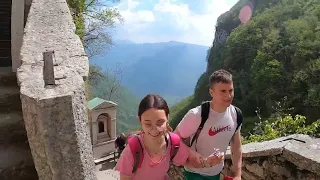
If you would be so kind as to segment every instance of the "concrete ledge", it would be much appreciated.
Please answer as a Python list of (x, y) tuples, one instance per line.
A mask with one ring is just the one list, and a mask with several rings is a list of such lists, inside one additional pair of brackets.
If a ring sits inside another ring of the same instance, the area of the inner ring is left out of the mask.
[[(23, 42), (21, 50), (21, 54), (22, 65), (18, 70), (18, 84), (24, 83), (29, 84), (31, 83), (36, 86), (32, 89), (43, 90), (44, 87), (42, 75), (43, 61), (42, 53), (48, 50), (52, 50), (55, 51), (54, 63), (55, 77), (57, 80), (71, 78), (75, 76), (80, 76), (86, 79), (89, 69), (88, 59), (80, 39), (75, 33), (75, 27), (67, 4), (65, 0), (58, 0), (54, 1), (46, 0), (33, 0), (30, 10), (26, 26), (25, 26)], [(59, 85), (66, 82), (58, 82)]]

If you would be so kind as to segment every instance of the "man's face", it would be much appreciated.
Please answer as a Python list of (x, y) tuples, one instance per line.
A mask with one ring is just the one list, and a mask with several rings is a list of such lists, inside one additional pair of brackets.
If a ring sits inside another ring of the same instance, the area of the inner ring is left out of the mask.
[(211, 96), (217, 104), (221, 105), (223, 107), (229, 107), (232, 102), (234, 95), (234, 93), (233, 82), (228, 83), (224, 83), (221, 82), (213, 84), (209, 90), (209, 92)]

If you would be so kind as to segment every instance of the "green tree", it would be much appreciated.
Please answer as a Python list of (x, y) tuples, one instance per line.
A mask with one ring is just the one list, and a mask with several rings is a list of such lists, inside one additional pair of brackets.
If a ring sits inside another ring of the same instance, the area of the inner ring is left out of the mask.
[(111, 6), (120, 1), (118, 0), (67, 0), (70, 9), (76, 26), (76, 32), (80, 37), (83, 41), (84, 46), (87, 53), (89, 57), (91, 57), (99, 54), (103, 49), (111, 47), (113, 44), (112, 38), (110, 32), (115, 26), (116, 22), (122, 23), (123, 19), (117, 8)]
[(84, 45), (89, 57), (94, 56), (100, 54), (102, 50), (106, 48), (110, 48), (113, 44), (112, 37), (110, 33), (115, 26), (116, 22), (122, 23), (124, 21), (118, 9), (112, 6), (112, 4), (119, 3), (120, 0), (86, 0), (86, 4), (84, 13), (85, 21), (86, 21), (85, 26), (86, 32), (83, 37)]
[(297, 115), (294, 117), (290, 115), (288, 115), (282, 118), (280, 117), (274, 120), (270, 119), (262, 122), (256, 123), (256, 126), (252, 135), (251, 135), (243, 141), (244, 144), (252, 142), (258, 142), (275, 139), (276, 138), (286, 136), (293, 134), (304, 134), (319, 137), (319, 135), (320, 119), (316, 121), (309, 125), (306, 125), (306, 118), (305, 116)]
[[(199, 78), (194, 93), (193, 98), (180, 105), (181, 109), (174, 117), (175, 125), (179, 122), (188, 109), (187, 107), (195, 107), (202, 101), (209, 99), (208, 88), (208, 78), (213, 71), (223, 68), (230, 71), (233, 75), (235, 90), (235, 95), (234, 104), (240, 107), (245, 114), (244, 128), (252, 128), (252, 125), (245, 123), (251, 123), (260, 121), (256, 117), (256, 109), (259, 108), (261, 119), (272, 118), (283, 118), (284, 114), (302, 115), (306, 117), (306, 126), (311, 124), (320, 118), (318, 111), (320, 107), (320, 87), (319, 83), (320, 75), (320, 5), (320, 1), (310, 0), (276, 0), (272, 1), (268, 0), (255, 1), (247, 0), (240, 0), (235, 6), (218, 18), (216, 30), (216, 36), (212, 46), (208, 52), (207, 59), (208, 64), (207, 69)], [(240, 10), (244, 5), (252, 3), (255, 10), (250, 21), (244, 24), (239, 24), (238, 15)], [(217, 39), (221, 38), (217, 32), (225, 32), (230, 33), (225, 42), (218, 42)], [(253, 129), (242, 129), (245, 134)]]

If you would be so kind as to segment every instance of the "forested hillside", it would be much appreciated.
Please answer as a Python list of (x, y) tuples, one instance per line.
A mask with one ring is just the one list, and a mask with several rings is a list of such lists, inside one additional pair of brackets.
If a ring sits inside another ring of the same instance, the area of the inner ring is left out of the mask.
[[(199, 105), (201, 101), (209, 99), (208, 88), (208, 76), (214, 71), (222, 68), (231, 71), (234, 77), (235, 93), (234, 104), (241, 108), (245, 116), (243, 129), (243, 133), (247, 136), (249, 131), (253, 132), (254, 122), (260, 122), (257, 114), (263, 119), (269, 119), (278, 115), (294, 115), (299, 114), (307, 117), (309, 124), (320, 118), (319, 110), (320, 108), (320, 1), (316, 0), (279, 0), (270, 2), (270, 0), (250, 1), (240, 0), (232, 9), (219, 17), (216, 28), (215, 39), (207, 57), (207, 69), (198, 80), (193, 96), (176, 105), (173, 109), (173, 116), (170, 124), (175, 128), (176, 125), (190, 108)], [(253, 10), (253, 17), (246, 23), (241, 23), (238, 17), (240, 9), (245, 5), (249, 5)]]

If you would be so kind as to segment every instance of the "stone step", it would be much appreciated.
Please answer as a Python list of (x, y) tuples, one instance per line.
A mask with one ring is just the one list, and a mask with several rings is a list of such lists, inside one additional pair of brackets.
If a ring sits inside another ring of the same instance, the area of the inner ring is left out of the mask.
[[(0, 67), (11, 66), (12, 64), (12, 60), (11, 56), (1, 57), (0, 55)], [(6, 49), (1, 49), (4, 50)]]
[(32, 157), (30, 150), (29, 145), (24, 143), (17, 143), (9, 146), (0, 145), (0, 179), (3, 180), (38, 180), (36, 169), (35, 169)]
[(16, 74), (14, 73), (6, 73), (0, 72), (0, 113), (4, 114), (9, 113), (13, 111), (20, 111), (21, 113), (21, 106), (20, 93), (20, 89), (18, 85), (17, 86), (17, 81)]
[(17, 86), (18, 88), (16, 73), (12, 72), (11, 71), (11, 67), (3, 67), (5, 68), (0, 68), (0, 88), (7, 86)]
[(28, 144), (27, 134), (26, 131), (23, 119), (22, 112), (20, 111), (12, 111), (14, 112), (6, 113), (0, 113), (0, 144), (6, 146), (4, 145), (8, 145), (18, 143), (22, 143)]
[[(6, 48), (10, 48), (11, 46), (11, 41), (9, 40), (0, 40), (0, 47), (1, 49)], [(5, 29), (3, 26), (2, 29)], [(0, 28), (1, 30), (1, 26)]]
[[(0, 49), (0, 57), (10, 57), (11, 55), (11, 51), (8, 49)], [(0, 34), (0, 38), (1, 40), (1, 36)]]
[(0, 95), (0, 113), (9, 113), (13, 111), (21, 111), (22, 109), (22, 107), (20, 97), (19, 89), (12, 87), (1, 87), (1, 91), (5, 93), (1, 94)]

